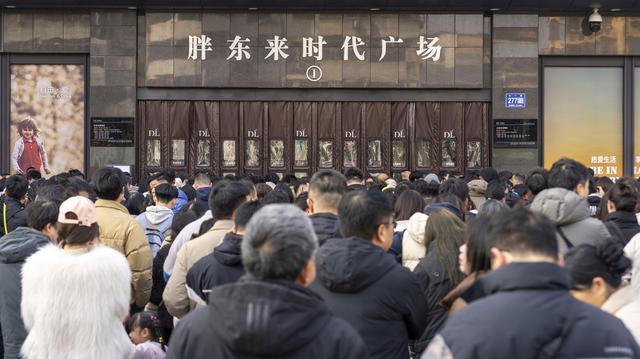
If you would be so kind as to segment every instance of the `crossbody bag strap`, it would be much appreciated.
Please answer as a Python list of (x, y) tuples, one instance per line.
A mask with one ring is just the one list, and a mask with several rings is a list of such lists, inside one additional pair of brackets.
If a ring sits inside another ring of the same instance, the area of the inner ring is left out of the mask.
[(556, 227), (558, 228), (556, 228), (561, 237), (569, 249), (573, 248), (574, 247), (573, 243), (569, 240), (559, 226)]
[(556, 358), (559, 350), (565, 338), (566, 338), (576, 322), (578, 318), (578, 309), (576, 304), (572, 299), (568, 309), (568, 314), (564, 322), (560, 335), (556, 337), (542, 347), (538, 357), (540, 359), (547, 359)]

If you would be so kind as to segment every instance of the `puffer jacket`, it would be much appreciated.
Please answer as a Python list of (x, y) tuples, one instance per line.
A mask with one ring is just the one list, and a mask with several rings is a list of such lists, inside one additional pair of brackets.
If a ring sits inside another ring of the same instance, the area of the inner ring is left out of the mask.
[(27, 335), (20, 312), (20, 305), (22, 296), (21, 283), (21, 270), (27, 258), (36, 252), (42, 247), (50, 243), (48, 237), (40, 232), (28, 227), (20, 227), (0, 239), (0, 283), (0, 327), (2, 331), (2, 341), (4, 349), (3, 359), (20, 359), (20, 350)]
[(309, 217), (312, 223), (315, 232), (318, 238), (318, 242), (321, 247), (328, 239), (335, 238), (342, 238), (340, 231), (340, 226), (338, 217), (334, 214), (330, 213), (316, 213)]
[[(3, 199), (4, 203), (0, 202), (0, 236), (4, 235), (11, 232), (18, 227), (27, 225), (26, 217), (26, 213), (25, 206), (19, 201), (13, 198), (5, 196)], [(7, 229), (5, 233), (5, 220), (6, 222)], [(6, 218), (5, 215), (5, 208), (6, 210)]]
[(621, 320), (632, 334), (637, 342), (640, 343), (640, 235), (635, 235), (624, 248), (625, 255), (632, 260), (633, 264), (632, 270), (631, 283), (617, 290), (603, 305), (602, 310), (609, 312)]
[(127, 259), (132, 275), (132, 285), (131, 287), (132, 301), (137, 307), (142, 308), (146, 305), (149, 300), (152, 286), (152, 254), (144, 231), (137, 221), (130, 216), (126, 208), (117, 202), (108, 200), (98, 199), (95, 204), (99, 227), (100, 227), (100, 239), (102, 243), (110, 247), (123, 254)]
[(609, 233), (605, 226), (601, 221), (590, 217), (589, 205), (586, 198), (581, 197), (574, 192), (561, 188), (552, 188), (540, 192), (535, 198), (531, 206), (531, 210), (543, 214), (556, 224), (558, 244), (561, 254), (565, 254), (568, 250), (570, 246), (567, 241), (574, 247), (583, 244), (589, 244), (594, 245), (598, 242), (607, 238)]
[(410, 217), (407, 230), (404, 233), (402, 241), (402, 265), (413, 271), (421, 259), (425, 256), (426, 250), (424, 243), (425, 243), (425, 232), (428, 215), (419, 212), (414, 214)]

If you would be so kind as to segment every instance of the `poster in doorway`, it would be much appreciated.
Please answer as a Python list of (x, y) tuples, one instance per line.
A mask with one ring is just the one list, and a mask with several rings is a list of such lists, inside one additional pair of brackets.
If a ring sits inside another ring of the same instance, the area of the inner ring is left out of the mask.
[(11, 173), (24, 173), (30, 168), (35, 168), (45, 175), (58, 173), (72, 169), (84, 170), (85, 138), (85, 71), (83, 65), (57, 64), (12, 64), (10, 68), (10, 141), (8, 145), (11, 156)]

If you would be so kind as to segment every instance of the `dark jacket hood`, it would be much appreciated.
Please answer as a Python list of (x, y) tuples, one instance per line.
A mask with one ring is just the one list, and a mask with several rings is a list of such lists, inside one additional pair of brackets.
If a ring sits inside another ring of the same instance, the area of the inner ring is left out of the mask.
[(634, 226), (632, 227), (638, 226), (638, 219), (635, 213), (626, 211), (617, 211), (609, 214), (605, 218), (604, 222), (612, 222), (622, 226)]
[(208, 201), (211, 190), (211, 187), (203, 187), (196, 190), (196, 202), (201, 205), (204, 209), (209, 209)]
[(567, 270), (553, 263), (536, 262), (534, 263), (512, 263), (508, 265), (480, 277), (476, 283), (481, 285), (484, 293), (488, 295), (499, 292), (503, 292), (523, 290), (563, 290), (568, 291), (570, 288), (570, 277)]
[(328, 239), (341, 237), (338, 218), (335, 214), (329, 213), (316, 213), (309, 217), (312, 223), (315, 232), (318, 238), (319, 245), (323, 245)]
[(379, 247), (374, 245), (371, 241), (355, 237), (343, 239), (330, 239), (318, 251), (316, 258), (318, 271), (317, 275), (320, 282), (329, 290), (333, 292), (348, 293), (358, 292), (368, 287), (397, 265), (392, 255), (388, 255)]
[(28, 227), (18, 227), (13, 231), (1, 238), (0, 243), (0, 262), (5, 263), (12, 263), (23, 262), (30, 256), (36, 252), (41, 247), (50, 243), (49, 239), (47, 236), (40, 232)]
[(239, 264), (242, 262), (241, 253), (241, 248), (242, 236), (234, 233), (229, 232), (225, 236), (221, 244), (214, 249), (213, 255), (216, 260), (220, 263), (224, 265), (230, 266)]
[(272, 282), (261, 282), (250, 280), (244, 280), (239, 283), (222, 286), (214, 289), (210, 295), (209, 312), (213, 329), (221, 339), (233, 352), (241, 356), (266, 356), (281, 357), (299, 349), (315, 339), (331, 318), (326, 305), (318, 295), (307, 289), (292, 283), (282, 281)]

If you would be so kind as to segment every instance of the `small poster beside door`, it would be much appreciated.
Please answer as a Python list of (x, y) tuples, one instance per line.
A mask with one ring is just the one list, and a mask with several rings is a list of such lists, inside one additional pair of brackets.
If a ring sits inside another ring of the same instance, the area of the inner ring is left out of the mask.
[(245, 163), (246, 167), (259, 167), (260, 163), (259, 156), (260, 158), (260, 147), (259, 140), (253, 139), (247, 139), (246, 142), (246, 154)]
[(324, 141), (319, 141), (319, 168), (333, 168), (333, 141)]
[(441, 167), (448, 168), (455, 167), (456, 155), (456, 141), (451, 139), (442, 141), (442, 160)]
[(369, 140), (368, 143), (368, 163), (367, 161), (369, 167), (382, 167), (382, 140)]
[(197, 147), (196, 166), (203, 167), (210, 166), (211, 163), (210, 158), (210, 140), (206, 139), (199, 139), (197, 143)]
[(296, 139), (295, 141), (294, 166), (299, 167), (304, 167), (308, 166), (308, 140), (304, 139)]
[(354, 140), (345, 140), (343, 148), (343, 163), (344, 167), (357, 167), (357, 142)]
[(158, 139), (146, 139), (146, 165), (150, 167), (161, 167), (161, 141)]
[(222, 143), (223, 154), (222, 165), (224, 167), (236, 167), (236, 140), (223, 140)]
[(183, 139), (176, 140), (171, 140), (171, 167), (181, 167), (186, 165), (186, 158), (185, 151), (186, 141)]
[(285, 167), (284, 152), (284, 140), (270, 140), (270, 167)]

